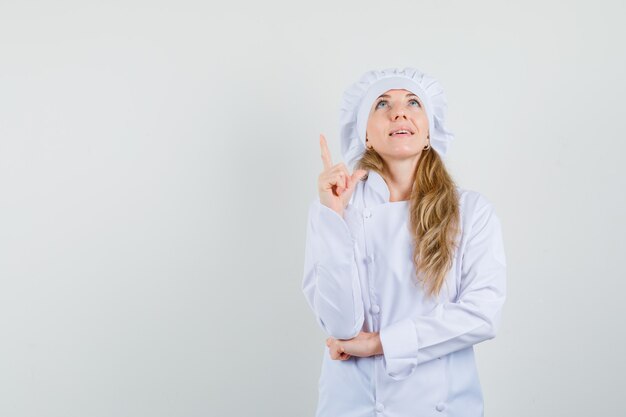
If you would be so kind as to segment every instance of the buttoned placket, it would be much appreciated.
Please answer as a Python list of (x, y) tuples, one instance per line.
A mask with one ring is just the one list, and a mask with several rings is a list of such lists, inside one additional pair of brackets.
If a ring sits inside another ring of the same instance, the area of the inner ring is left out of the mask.
[(372, 218), (373, 214), (371, 208), (365, 207), (363, 210), (363, 222), (365, 253), (364, 261), (366, 265), (369, 287), (370, 308), (369, 312), (372, 319), (372, 331), (377, 333), (380, 329), (380, 307), (378, 303), (378, 294), (376, 293), (374, 267), (375, 269), (375, 255), (372, 251), (372, 248), (368, 246), (368, 241), (367, 237), (371, 228)]
[[(364, 255), (364, 262), (366, 267), (368, 282), (368, 293), (370, 302), (369, 313), (372, 325), (371, 332), (380, 332), (380, 307), (378, 297), (376, 290), (375, 271), (376, 263), (375, 261), (376, 257), (368, 243), (368, 237), (371, 232), (374, 219), (374, 210), (369, 207), (364, 207), (362, 211), (363, 231)], [(373, 394), (375, 402), (374, 407), (377, 417), (382, 417), (384, 410), (384, 404), (377, 395), (378, 391), (378, 369), (382, 359), (382, 355), (375, 355), (373, 382)]]

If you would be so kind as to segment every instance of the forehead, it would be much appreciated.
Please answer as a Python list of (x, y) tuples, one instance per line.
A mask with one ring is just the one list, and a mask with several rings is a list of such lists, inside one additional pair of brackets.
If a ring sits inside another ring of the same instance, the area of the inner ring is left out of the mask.
[(390, 89), (385, 92), (385, 94), (394, 95), (396, 94), (401, 95), (407, 93), (411, 93), (412, 95), (412, 92), (406, 89)]
[(384, 92), (386, 93), (381, 94), (378, 98), (384, 97), (388, 98), (391, 97), (395, 97), (399, 98), (404, 97), (418, 97), (414, 93), (409, 90), (403, 89), (391, 89)]

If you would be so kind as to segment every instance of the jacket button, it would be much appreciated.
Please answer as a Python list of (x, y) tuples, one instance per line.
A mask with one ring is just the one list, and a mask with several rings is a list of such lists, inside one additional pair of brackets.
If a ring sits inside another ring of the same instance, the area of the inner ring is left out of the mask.
[(371, 254), (367, 256), (366, 259), (365, 258), (367, 264), (369, 264), (373, 263), (374, 258)]
[(384, 409), (384, 405), (382, 403), (378, 402), (376, 404), (376, 411), (378, 412), (382, 412)]
[(366, 209), (363, 210), (363, 214), (365, 218), (370, 218), (371, 216), (372, 215), (370, 210), (366, 208)]
[(378, 314), (380, 312), (380, 308), (379, 305), (375, 304), (371, 306), (371, 312), (374, 314)]
[(441, 402), (436, 405), (436, 410), (439, 411), (444, 411), (446, 407), (445, 403)]

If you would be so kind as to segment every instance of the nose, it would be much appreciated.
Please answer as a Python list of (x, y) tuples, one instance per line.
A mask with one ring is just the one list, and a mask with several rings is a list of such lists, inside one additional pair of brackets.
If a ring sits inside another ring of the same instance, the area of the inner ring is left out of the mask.
[(397, 107), (400, 107), (396, 109), (392, 112), (391, 113), (392, 120), (397, 120), (400, 116), (406, 119), (405, 109), (404, 109), (399, 106)]

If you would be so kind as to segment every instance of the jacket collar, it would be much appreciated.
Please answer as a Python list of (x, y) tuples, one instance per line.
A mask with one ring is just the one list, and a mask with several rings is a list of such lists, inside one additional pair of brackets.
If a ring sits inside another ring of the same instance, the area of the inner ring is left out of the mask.
[(364, 186), (364, 191), (365, 203), (369, 206), (379, 204), (389, 203), (390, 195), (389, 189), (383, 177), (379, 173), (374, 170), (368, 170), (368, 176)]
[[(376, 170), (368, 170), (368, 175), (362, 189), (363, 202), (367, 208), (376, 205), (390, 203), (390, 192), (387, 184), (382, 176)], [(454, 186), (460, 196), (463, 190), (463, 189), (458, 186)], [(395, 203), (407, 203), (407, 201), (392, 202)]]

